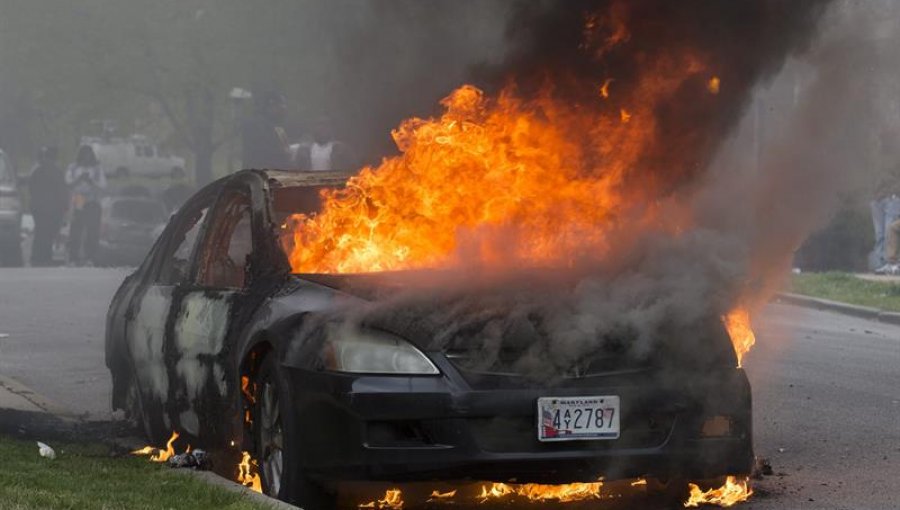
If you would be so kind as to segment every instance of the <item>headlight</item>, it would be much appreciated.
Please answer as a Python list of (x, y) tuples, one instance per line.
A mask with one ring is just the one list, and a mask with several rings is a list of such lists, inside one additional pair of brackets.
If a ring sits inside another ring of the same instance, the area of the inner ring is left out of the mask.
[(435, 375), (440, 373), (436, 366), (420, 351), (408, 342), (394, 335), (379, 331), (361, 330), (353, 326), (333, 324), (328, 327), (326, 341), (322, 351), (326, 369), (335, 371), (357, 373)]

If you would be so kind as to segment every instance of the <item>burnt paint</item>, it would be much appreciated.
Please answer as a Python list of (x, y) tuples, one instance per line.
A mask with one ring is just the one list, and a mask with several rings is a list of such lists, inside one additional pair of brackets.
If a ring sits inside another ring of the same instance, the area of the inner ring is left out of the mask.
[[(113, 379), (113, 409), (125, 406), (124, 391), (129, 380), (136, 377), (144, 410), (151, 417), (153, 441), (163, 441), (173, 427), (196, 445), (211, 447), (224, 446), (234, 439), (239, 445), (243, 431), (242, 415), (244, 404), (240, 389), (241, 369), (247, 367), (246, 356), (261, 341), (269, 342), (271, 355), (283, 356), (286, 341), (298, 340), (292, 333), (307, 313), (325, 310), (332, 306), (339, 291), (299, 279), (290, 274), (290, 266), (278, 243), (277, 227), (270, 220), (273, 216), (269, 201), (269, 189), (282, 185), (304, 185), (303, 176), (247, 170), (219, 180), (200, 191), (180, 211), (192, 210), (204, 200), (215, 202), (227, 189), (240, 189), (250, 194), (254, 247), (249, 266), (249, 283), (245, 289), (210, 289), (192, 283), (206, 231), (220, 204), (214, 203), (199, 234), (192, 262), (191, 279), (174, 286), (155, 286), (153, 279), (162, 264), (162, 258), (173, 249), (178, 228), (186, 219), (176, 214), (140, 268), (124, 281), (111, 303), (108, 315), (106, 337), (107, 364)], [(135, 328), (141, 326), (141, 304), (149, 293), (155, 299), (167, 299), (165, 322), (153, 325), (162, 336), (160, 353), (156, 353), (148, 360), (146, 354), (134, 350)], [(150, 370), (163, 370), (167, 381), (164, 387), (143, 377)], [(327, 175), (324, 182), (338, 184), (345, 174)], [(322, 176), (311, 176), (310, 185), (322, 186)], [(215, 309), (216, 317), (195, 316)], [(210, 342), (204, 348), (191, 348), (201, 341)], [(199, 338), (204, 331), (219, 338)], [(159, 367), (147, 369), (147, 364), (162, 363)]]

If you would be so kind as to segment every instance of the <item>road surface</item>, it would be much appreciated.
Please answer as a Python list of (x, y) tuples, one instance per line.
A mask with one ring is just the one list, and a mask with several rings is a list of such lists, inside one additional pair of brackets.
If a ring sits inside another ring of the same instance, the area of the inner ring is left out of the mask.
[[(754, 390), (756, 454), (769, 459), (776, 475), (755, 483), (756, 495), (744, 509), (900, 509), (900, 328), (832, 313), (774, 304), (754, 319), (759, 343), (745, 361)], [(103, 358), (103, 329), (107, 303), (126, 272), (121, 270), (60, 268), (56, 269), (0, 269), (0, 375), (14, 378), (42, 395), (92, 419), (107, 420), (110, 385)]]

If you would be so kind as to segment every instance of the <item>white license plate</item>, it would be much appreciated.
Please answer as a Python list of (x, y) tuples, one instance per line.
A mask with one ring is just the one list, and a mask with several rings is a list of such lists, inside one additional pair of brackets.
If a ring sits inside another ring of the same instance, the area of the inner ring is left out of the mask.
[(538, 440), (544, 442), (580, 440), (609, 440), (618, 438), (620, 431), (620, 402), (618, 396), (587, 396), (583, 397), (542, 397), (537, 399), (538, 425)]

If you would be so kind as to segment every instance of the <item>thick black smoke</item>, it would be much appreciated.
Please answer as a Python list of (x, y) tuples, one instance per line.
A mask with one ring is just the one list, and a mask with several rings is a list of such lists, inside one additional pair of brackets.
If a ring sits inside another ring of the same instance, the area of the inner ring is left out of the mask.
[[(739, 119), (753, 87), (780, 70), (787, 56), (808, 46), (819, 19), (830, 0), (580, 0), (519, 2), (507, 32), (511, 49), (505, 62), (488, 72), (494, 90), (513, 81), (523, 94), (535, 93), (551, 82), (555, 97), (583, 108), (605, 108), (615, 111), (633, 101), (631, 93), (648, 71), (648, 64), (673, 55), (694, 54), (707, 65), (707, 71), (684, 83), (675, 96), (655, 111), (659, 136), (667, 142), (654, 146), (638, 169), (644, 179), (652, 171), (664, 188), (679, 188), (701, 174), (726, 133)], [(610, 101), (597, 101), (597, 87), (612, 78)], [(722, 85), (712, 101), (704, 82), (716, 75)]]
[[(656, 207), (674, 212), (690, 211), (691, 221), (680, 232), (646, 230), (616, 234), (614, 253), (605, 260), (561, 271), (522, 271), (488, 278), (476, 268), (447, 279), (422, 278), (425, 288), (412, 288), (352, 312), (352, 321), (395, 331), (434, 350), (450, 350), (472, 369), (526, 374), (543, 383), (612, 360), (625, 365), (667, 360), (714, 361), (733, 354), (721, 350), (724, 331), (718, 319), (736, 307), (756, 305), (772, 273), (778, 271), (797, 243), (827, 210), (828, 197), (834, 195), (835, 169), (822, 165), (822, 153), (806, 138), (814, 124), (817, 139), (836, 137), (846, 108), (828, 108), (827, 95), (847, 85), (845, 80), (824, 81), (809, 89), (809, 101), (794, 113), (796, 128), (756, 175), (723, 172), (712, 163), (749, 102), (752, 91), (780, 70), (788, 57), (809, 46), (826, 1), (577, 1), (520, 3), (508, 32), (513, 50), (502, 66), (482, 70), (480, 84), (489, 84), (491, 93), (512, 85), (522, 97), (539, 96), (549, 89), (556, 101), (588, 111), (629, 107), (639, 98), (632, 94), (654, 64), (675, 56), (694, 55), (704, 68), (655, 107), (656, 136), (629, 175), (655, 185)], [(803, 214), (793, 214), (798, 184), (792, 176), (815, 181)], [(613, 78), (609, 102), (597, 100), (598, 86)], [(706, 82), (714, 76), (721, 80), (718, 93), (710, 93)], [(586, 171), (603, 171), (603, 164)]]

